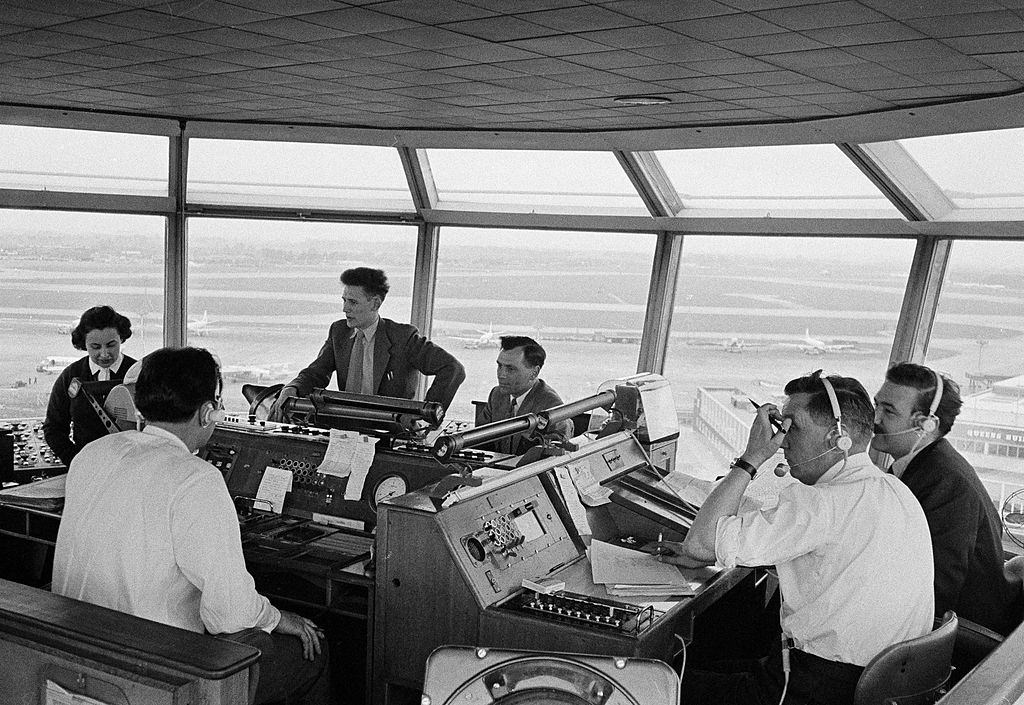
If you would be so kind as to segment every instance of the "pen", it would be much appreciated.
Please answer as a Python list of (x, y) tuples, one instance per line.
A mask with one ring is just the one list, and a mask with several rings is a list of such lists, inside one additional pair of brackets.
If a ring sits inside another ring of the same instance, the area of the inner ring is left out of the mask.
[[(781, 422), (769, 416), (769, 421), (772, 427), (778, 432), (784, 432), (784, 429), (782, 427)], [(760, 407), (754, 400), (748, 397), (748, 400), (757, 411)]]

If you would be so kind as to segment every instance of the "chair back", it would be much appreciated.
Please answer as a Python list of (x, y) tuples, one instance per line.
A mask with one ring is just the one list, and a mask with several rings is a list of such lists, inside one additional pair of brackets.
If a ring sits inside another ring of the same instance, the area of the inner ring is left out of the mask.
[(920, 637), (892, 645), (883, 650), (870, 661), (859, 678), (855, 692), (854, 705), (922, 705), (935, 702), (944, 692), (951, 674), (951, 659), (957, 633), (958, 619), (954, 612), (948, 610), (943, 617), (942, 623), (933, 631)]

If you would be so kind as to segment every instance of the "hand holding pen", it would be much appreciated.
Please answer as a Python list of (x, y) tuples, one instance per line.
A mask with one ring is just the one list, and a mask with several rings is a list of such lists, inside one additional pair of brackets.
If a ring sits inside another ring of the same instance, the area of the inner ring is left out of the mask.
[[(769, 413), (768, 419), (770, 424), (774, 428), (776, 433), (781, 433), (785, 434), (787, 429), (784, 428), (780, 419), (776, 418)], [(756, 411), (760, 409), (760, 405), (752, 399), (748, 397), (748, 400), (752, 405)]]

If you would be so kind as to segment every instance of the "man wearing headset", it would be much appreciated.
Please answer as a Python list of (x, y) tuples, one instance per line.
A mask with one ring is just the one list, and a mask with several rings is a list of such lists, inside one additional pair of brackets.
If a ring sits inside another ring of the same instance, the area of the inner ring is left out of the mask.
[[(683, 676), (682, 693), (689, 703), (852, 703), (856, 683), (865, 665), (886, 646), (928, 633), (933, 623), (932, 565), (928, 527), (919, 503), (902, 483), (874, 466), (866, 452), (871, 436), (873, 413), (870, 397), (857, 380), (840, 376), (822, 377), (820, 371), (790, 381), (785, 388), (787, 399), (781, 411), (771, 403), (759, 407), (745, 450), (701, 507), (684, 542), (658, 542), (663, 561), (694, 567), (719, 563), (727, 567), (775, 565), (782, 595), (780, 619), (784, 644), (762, 660), (714, 673), (689, 669)], [(781, 490), (776, 507), (738, 513), (742, 495), (760, 468), (781, 448), (795, 482)]]
[(962, 406), (958, 385), (927, 367), (911, 363), (900, 363), (888, 370), (885, 381), (876, 396), (874, 450), (887, 453), (895, 460), (889, 470), (907, 485), (922, 505), (930, 528), (934, 558), (934, 585), (936, 615), (942, 615), (947, 610), (954, 610), (959, 616), (1006, 635), (1021, 622), (1021, 593), (1019, 585), (1012, 585), (1004, 578), (1000, 520), (992, 500), (972, 467), (945, 438)]
[(211, 352), (196, 348), (163, 348), (144, 357), (136, 385), (134, 403), (147, 422), (143, 431), (131, 430), (105, 436), (87, 445), (72, 461), (67, 477), (65, 505), (55, 547), (52, 592), (188, 630), (222, 635), (257, 646), (262, 653), (256, 703), (283, 701), (313, 705), (331, 702), (326, 652), (316, 625), (304, 617), (279, 610), (255, 590), (254, 581), (245, 568), (236, 513), (219, 470), (193, 454), (209, 441), (217, 421), (223, 418), (219, 367)]

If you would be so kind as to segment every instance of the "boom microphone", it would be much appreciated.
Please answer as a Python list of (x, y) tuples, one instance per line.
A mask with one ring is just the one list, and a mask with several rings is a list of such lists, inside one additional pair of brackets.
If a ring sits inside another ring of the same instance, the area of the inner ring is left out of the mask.
[(777, 477), (782, 477), (792, 470), (792, 468), (801, 466), (818, 459), (832, 452), (835, 448), (831, 448), (822, 453), (800, 462), (791, 464), (784, 462), (779, 463), (775, 468), (774, 472)]

